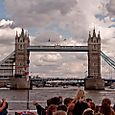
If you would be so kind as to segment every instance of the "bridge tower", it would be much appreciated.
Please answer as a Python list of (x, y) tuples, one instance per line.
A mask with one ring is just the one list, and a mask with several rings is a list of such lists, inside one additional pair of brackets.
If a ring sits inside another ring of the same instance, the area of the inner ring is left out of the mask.
[(23, 28), (22, 31), (20, 35), (18, 36), (17, 32), (15, 38), (15, 76), (13, 77), (12, 84), (12, 88), (19, 89), (25, 89), (30, 88), (29, 73), (29, 51), (28, 53), (27, 48), (30, 44), (29, 37), (26, 33), (25, 35)]
[(102, 80), (101, 75), (101, 59), (100, 55), (101, 51), (101, 41), (100, 34), (99, 32), (97, 36), (96, 37), (95, 29), (94, 28), (93, 33), (92, 37), (90, 33), (89, 32), (88, 45), (88, 76), (85, 80), (85, 89), (92, 89), (96, 90), (95, 89), (99, 90), (104, 89), (104, 80)]

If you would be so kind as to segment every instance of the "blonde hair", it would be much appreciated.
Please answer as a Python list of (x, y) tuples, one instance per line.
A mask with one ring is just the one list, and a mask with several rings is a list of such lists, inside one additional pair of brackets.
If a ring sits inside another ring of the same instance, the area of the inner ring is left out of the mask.
[(75, 99), (74, 97), (74, 102), (76, 102), (81, 98), (85, 98), (85, 91), (83, 89), (79, 89), (76, 94)]
[(67, 112), (60, 110), (59, 110), (55, 112), (54, 111), (53, 115), (67, 115)]
[(88, 108), (84, 110), (82, 114), (83, 115), (94, 115), (94, 111), (90, 108)]

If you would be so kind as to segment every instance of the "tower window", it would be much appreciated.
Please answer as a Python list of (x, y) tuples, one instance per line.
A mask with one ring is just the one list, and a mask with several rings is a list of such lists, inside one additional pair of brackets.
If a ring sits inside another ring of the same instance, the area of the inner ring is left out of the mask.
[(19, 48), (19, 49), (23, 49), (23, 45), (21, 44)]
[(95, 44), (94, 46), (93, 44), (93, 50), (96, 50), (97, 49)]
[(22, 45), (20, 45), (20, 49), (22, 49)]
[(18, 37), (18, 41), (19, 43), (19, 39)]

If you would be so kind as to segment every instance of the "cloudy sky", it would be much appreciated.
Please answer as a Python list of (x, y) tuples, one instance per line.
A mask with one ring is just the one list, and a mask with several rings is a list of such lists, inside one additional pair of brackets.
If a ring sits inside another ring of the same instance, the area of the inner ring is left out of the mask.
[[(29, 33), (31, 41), (31, 45), (49, 45), (53, 44), (68, 45), (87, 45), (88, 35), (89, 31), (92, 31), (95, 27), (97, 34), (99, 30), (101, 34), (102, 44), (102, 51), (106, 53), (109, 57), (115, 60), (114, 44), (115, 42), (115, 0), (0, 0), (0, 58), (1, 60), (7, 56), (11, 52), (14, 50), (14, 41), (16, 30), (20, 35), (21, 28), (23, 28)], [(82, 77), (84, 78), (87, 74), (87, 53), (39, 53), (31, 53), (30, 59), (31, 63), (30, 64), (30, 74), (32, 75), (49, 76), (64, 76), (68, 77), (71, 76)], [(102, 60), (102, 77), (111, 77), (115, 76), (115, 71)], [(48, 42), (49, 38), (51, 42)]]

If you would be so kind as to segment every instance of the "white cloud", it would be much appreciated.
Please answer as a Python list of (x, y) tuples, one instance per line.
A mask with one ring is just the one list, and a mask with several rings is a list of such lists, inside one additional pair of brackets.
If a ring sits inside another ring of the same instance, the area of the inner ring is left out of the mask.
[[(52, 20), (54, 20), (58, 17), (62, 16), (66, 14), (75, 6), (76, 2), (76, 0), (66, 0), (66, 3), (65, 0), (57, 0), (59, 1), (53, 0), (41, 0), (43, 1), (39, 0), (31, 0), (33, 1), (27, 0), (18, 0), (20, 1), (16, 0), (5, 0), (6, 5), (8, 9), (8, 10), (12, 16), (15, 21), (19, 24), (23, 26), (33, 26), (47, 24)], [(17, 7), (14, 7), (15, 6)]]
[(46, 53), (44, 54), (45, 53), (41, 54), (39, 52), (39, 56), (38, 54), (34, 54), (32, 53), (30, 54), (35, 56), (33, 57), (36, 59), (32, 60), (33, 64), (37, 65), (35, 66), (39, 65), (37, 66), (42, 65), (48, 65), (49, 63), (49, 66), (51, 62), (51, 65), (53, 61), (54, 62), (58, 61), (62, 59), (61, 55), (59, 53), (53, 54)]
[(4, 27), (9, 26), (13, 24), (13, 21), (9, 20), (2, 19), (0, 22), (0, 27)]
[[(78, 1), (74, 0), (58, 0), (60, 1), (52, 0), (46, 0), (48, 1), (42, 0), (34, 0), (30, 1), (28, 0), (24, 0), (22, 3), (22, 0), (6, 0), (5, 2), (8, 10), (11, 15), (12, 15), (12, 19), (15, 20), (16, 24), (18, 24), (23, 27), (37, 27), (38, 29), (38, 31), (42, 32), (42, 33), (48, 30), (51, 31), (53, 31), (52, 34), (53, 34), (54, 30), (49, 30), (51, 29), (51, 26), (54, 29), (54, 26), (57, 26), (57, 28), (62, 30), (63, 31), (69, 32), (72, 36), (74, 39), (78, 39), (81, 42), (86, 42), (87, 40), (88, 34), (88, 30), (92, 29), (95, 26), (104, 27), (104, 25), (108, 22), (104, 23), (103, 20), (100, 20), (95, 17), (97, 15), (105, 16), (107, 13), (106, 5), (108, 2), (108, 0), (85, 0), (87, 1), (81, 0)], [(16, 5), (18, 7), (12, 7)], [(106, 20), (105, 17), (104, 20)], [(58, 31), (57, 29), (56, 33)]]
[(60, 35), (60, 34), (55, 32), (49, 31), (44, 31), (46, 32), (42, 32), (36, 36), (37, 37), (33, 40), (32, 44), (37, 44), (35, 45), (42, 43), (47, 45), (48, 44), (52, 44), (50, 43), (55, 44), (57, 42), (61, 41), (64, 39), (59, 37)]

